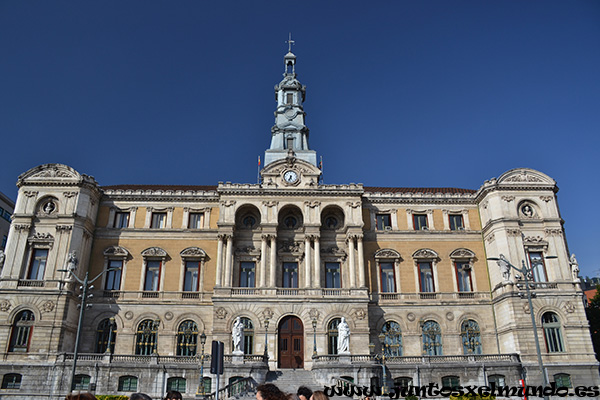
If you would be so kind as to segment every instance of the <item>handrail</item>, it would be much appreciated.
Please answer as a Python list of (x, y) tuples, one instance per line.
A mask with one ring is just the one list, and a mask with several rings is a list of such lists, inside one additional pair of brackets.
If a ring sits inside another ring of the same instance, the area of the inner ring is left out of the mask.
[[(234, 398), (239, 398), (251, 392), (251, 391), (255, 391), (258, 385), (254, 378), (250, 377), (248, 377), (238, 380), (219, 389), (219, 399)], [(206, 396), (206, 400), (213, 400), (216, 394), (216, 390)]]

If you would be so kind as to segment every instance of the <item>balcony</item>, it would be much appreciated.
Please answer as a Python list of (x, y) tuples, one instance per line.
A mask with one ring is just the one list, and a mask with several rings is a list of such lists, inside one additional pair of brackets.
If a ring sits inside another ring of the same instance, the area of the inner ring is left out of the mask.
[[(509, 363), (518, 364), (520, 361), (518, 354), (486, 354), (482, 355), (459, 355), (437, 356), (406, 356), (386, 357), (386, 366), (401, 365), (424, 365), (437, 364), (448, 365), (452, 364), (461, 365), (485, 364), (502, 363)], [(378, 365), (382, 362), (373, 355), (349, 355), (351, 364), (374, 365)], [(339, 364), (339, 355), (320, 355), (313, 358), (315, 365), (325, 366), (327, 364)]]
[(490, 292), (429, 292), (427, 293), (373, 293), (371, 296), (373, 301), (378, 301), (382, 304), (393, 304), (401, 301), (436, 300), (434, 301), (465, 300), (482, 300), (490, 298)]

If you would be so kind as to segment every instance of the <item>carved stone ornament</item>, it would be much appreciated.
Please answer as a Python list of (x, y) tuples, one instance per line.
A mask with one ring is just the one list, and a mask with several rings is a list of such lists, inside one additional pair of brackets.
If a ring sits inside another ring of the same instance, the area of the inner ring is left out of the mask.
[(181, 257), (193, 257), (204, 258), (207, 256), (206, 255), (205, 251), (198, 247), (188, 247), (180, 252)]
[(219, 308), (215, 310), (215, 316), (219, 319), (224, 319), (226, 318), (228, 313), (227, 312), (224, 307), (219, 307)]
[(127, 320), (131, 320), (132, 319), (134, 315), (132, 311), (127, 311), (124, 315), (124, 316)]
[(486, 236), (485, 240), (489, 243), (492, 243), (495, 239), (495, 235), (496, 234), (492, 233), (487, 236)]
[(484, 209), (487, 209), (489, 205), (489, 203), (487, 200), (483, 202), (482, 205)]
[(508, 236), (521, 236), (521, 230), (519, 229), (510, 228), (505, 230)]
[(270, 320), (273, 316), (274, 313), (273, 312), (270, 308), (265, 308), (262, 312), (263, 320), (267, 320), (266, 319)]
[(320, 314), (318, 310), (314, 308), (311, 308), (309, 312), (309, 317), (313, 320), (318, 320)]
[(454, 312), (447, 312), (446, 315), (446, 319), (449, 321), (453, 321), (455, 317), (453, 313)]
[(414, 313), (413, 314), (412, 312), (407, 314), (407, 320), (409, 320), (411, 322), (415, 321), (416, 317)]
[(454, 250), (450, 255), (451, 258), (455, 258), (470, 259), (475, 258), (475, 253), (468, 249), (464, 248), (461, 248)]
[(58, 208), (55, 201), (50, 199), (43, 203), (41, 210), (44, 214), (49, 215), (56, 214), (57, 212), (57, 208)]
[(234, 200), (225, 200), (227, 201), (223, 201), (219, 204), (224, 207), (230, 207), (235, 205), (236, 203), (236, 201)]
[(346, 256), (346, 252), (338, 247), (336, 246), (332, 246), (324, 249), (322, 247), (321, 252), (323, 254), (328, 254), (340, 257), (344, 257)]
[(357, 201), (354, 202), (349, 202), (345, 203), (348, 204), (346, 205), (352, 208), (357, 208), (361, 206), (363, 202)]
[(515, 196), (509, 195), (504, 195), (500, 197), (502, 198), (501, 199), (506, 202), (510, 202), (514, 200), (515, 198)]
[(151, 247), (141, 252), (142, 256), (149, 257), (159, 257), (163, 258), (167, 256), (167, 252), (164, 250), (158, 247)]
[(78, 178), (76, 174), (70, 171), (64, 169), (57, 166), (52, 166), (39, 172), (31, 176), (30, 178), (41, 178), (41, 177), (45, 178), (47, 177), (52, 178), (56, 177), (73, 178)]
[(545, 202), (550, 202), (553, 198), (553, 196), (540, 196), (540, 199)]
[(434, 251), (430, 249), (419, 249), (414, 253), (412, 257), (415, 258), (427, 258), (429, 259), (438, 258), (438, 254)]
[(73, 228), (73, 226), (69, 225), (57, 225), (56, 228), (56, 230), (60, 232), (64, 232), (71, 231)]
[(25, 230), (29, 230), (31, 227), (31, 225), (27, 224), (16, 224), (12, 226), (14, 227), (14, 229), (18, 231)]
[(556, 228), (546, 228), (544, 232), (546, 235), (551, 236), (555, 236), (553, 235), (559, 236), (563, 234), (562, 229)]
[(574, 313), (575, 311), (575, 305), (570, 302), (566, 302), (564, 306), (566, 312), (569, 313)]
[(77, 196), (78, 193), (74, 191), (69, 191), (71, 192), (63, 192), (63, 196), (67, 198), (69, 198)]
[(356, 310), (354, 314), (356, 319), (359, 320), (363, 320), (366, 318), (367, 314), (365, 310), (361, 309), (357, 310)]
[(321, 205), (321, 202), (317, 200), (313, 200), (315, 201), (305, 201), (304, 204), (309, 207), (311, 208), (315, 208)]
[(381, 249), (376, 252), (375, 251), (374, 258), (400, 259), (401, 258), (401, 254), (395, 250), (385, 248), (387, 249)]
[(270, 200), (272, 201), (263, 201), (262, 204), (267, 207), (273, 207), (278, 205), (279, 203), (279, 202), (275, 200)]
[(521, 205), (519, 209), (520, 213), (521, 216), (527, 218), (533, 218), (535, 215), (535, 210), (533, 206), (527, 203)]
[(55, 304), (53, 301), (49, 300), (48, 300), (44, 302), (41, 307), (42, 311), (46, 312), (50, 312), (54, 310), (55, 306)]
[(525, 171), (523, 171), (519, 174), (517, 174), (504, 179), (504, 182), (513, 182), (517, 183), (526, 182), (532, 182), (543, 183), (544, 181), (540, 178), (536, 176), (529, 174)]
[(530, 314), (530, 310), (528, 304), (524, 304), (523, 307), (523, 312), (526, 314)]
[(173, 319), (174, 316), (172, 312), (168, 311), (164, 314), (164, 318), (169, 321)]
[(255, 246), (249, 245), (251, 246), (244, 246), (238, 247), (235, 249), (235, 253), (238, 254), (250, 254), (256, 252), (257, 250)]
[(301, 251), (301, 243), (299, 242), (285, 240), (280, 242), (279, 243), (278, 251), (280, 252), (287, 253), (296, 253)]
[(23, 192), (26, 197), (35, 197), (37, 196), (39, 192), (37, 191), (25, 191)]
[(123, 247), (119, 246), (111, 246), (107, 248), (103, 251), (104, 256), (127, 257), (129, 256), (129, 254), (128, 250)]
[(9, 311), (11, 307), (11, 303), (7, 300), (3, 300), (1, 301), (0, 302), (0, 311), (4, 312), (8, 312)]
[(526, 243), (535, 244), (547, 244), (543, 237), (539, 236), (526, 236), (524, 239), (525, 244)]

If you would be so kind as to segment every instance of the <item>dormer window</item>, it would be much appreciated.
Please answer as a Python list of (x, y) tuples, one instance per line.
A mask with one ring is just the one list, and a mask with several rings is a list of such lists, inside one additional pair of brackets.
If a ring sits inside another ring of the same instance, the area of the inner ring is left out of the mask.
[(286, 141), (286, 148), (289, 149), (293, 149), (294, 145), (294, 139), (292, 138), (287, 138)]
[(292, 93), (286, 93), (286, 104), (290, 105), (293, 104), (294, 100), (294, 94)]

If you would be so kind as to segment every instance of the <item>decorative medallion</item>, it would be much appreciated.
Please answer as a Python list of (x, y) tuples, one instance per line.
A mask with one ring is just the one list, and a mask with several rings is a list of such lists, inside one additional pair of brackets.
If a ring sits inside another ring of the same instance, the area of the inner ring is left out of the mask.
[(124, 315), (124, 316), (127, 320), (131, 320), (132, 319), (134, 315), (132, 311), (127, 311)]
[(263, 317), (263, 319), (267, 319), (270, 320), (273, 316), (274, 313), (273, 312), (270, 308), (266, 308), (262, 313)]
[(575, 305), (570, 302), (566, 302), (564, 306), (567, 313), (574, 313), (575, 309)]
[(415, 321), (416, 317), (414, 313), (411, 312), (407, 314), (407, 320), (411, 321), (411, 322)]
[(172, 312), (168, 311), (167, 311), (164, 316), (165, 319), (169, 321), (173, 319), (173, 315), (174, 316)]
[(0, 301), (0, 311), (5, 312), (9, 311), (11, 307), (11, 303), (7, 300), (4, 300)]
[(534, 209), (530, 204), (526, 203), (520, 207), (520, 211), (521, 215), (527, 218), (533, 218), (535, 214)]
[(48, 215), (52, 214), (56, 212), (57, 207), (54, 201), (52, 200), (47, 200), (42, 207), (42, 211), (46, 214)]
[(354, 314), (356, 318), (356, 319), (360, 320), (364, 320), (366, 318), (367, 314), (365, 310), (361, 309), (357, 310), (356, 310)]
[(52, 300), (48, 300), (42, 304), (42, 307), (41, 307), (44, 312), (50, 312), (54, 310), (55, 306), (54, 302), (50, 301)]
[(452, 312), (448, 312), (447, 314), (446, 312), (446, 319), (449, 321), (453, 321), (454, 319), (455, 318), (453, 313)]
[(227, 312), (224, 307), (221, 307), (215, 310), (215, 314), (218, 319), (225, 319), (228, 313)]

